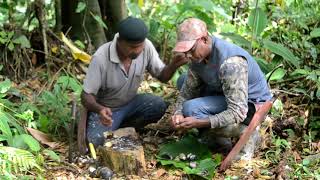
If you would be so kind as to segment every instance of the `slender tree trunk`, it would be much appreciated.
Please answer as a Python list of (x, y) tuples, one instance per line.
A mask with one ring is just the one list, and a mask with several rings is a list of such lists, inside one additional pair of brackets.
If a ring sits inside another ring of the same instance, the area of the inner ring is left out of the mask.
[(107, 34), (108, 39), (112, 39), (114, 35), (117, 31), (117, 26), (120, 21), (124, 19), (128, 16), (126, 3), (125, 0), (118, 0), (114, 1), (106, 0), (99, 0), (99, 2), (101, 9), (102, 16), (108, 27), (108, 31), (106, 31), (106, 36)]
[(103, 27), (95, 20), (93, 16), (97, 16), (101, 17), (101, 13), (99, 4), (98, 0), (87, 0), (87, 7), (85, 23), (85, 31), (88, 33), (95, 48), (97, 48), (101, 45), (107, 41)]
[(60, 32), (62, 29), (62, 23), (61, 8), (61, 0), (55, 0), (55, 16), (56, 14), (55, 20), (56, 18), (55, 30), (56, 32)]

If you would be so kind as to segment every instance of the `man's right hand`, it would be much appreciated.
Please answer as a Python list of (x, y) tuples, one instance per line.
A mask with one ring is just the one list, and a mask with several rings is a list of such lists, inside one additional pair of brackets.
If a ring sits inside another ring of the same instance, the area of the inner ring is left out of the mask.
[(111, 126), (113, 121), (112, 118), (112, 112), (110, 108), (105, 107), (103, 108), (99, 111), (100, 119), (102, 124), (107, 126)]
[(179, 126), (182, 121), (184, 118), (184, 116), (179, 114), (175, 115), (173, 115), (171, 120), (171, 124), (175, 129), (176, 127), (176, 129), (180, 127), (181, 126)]

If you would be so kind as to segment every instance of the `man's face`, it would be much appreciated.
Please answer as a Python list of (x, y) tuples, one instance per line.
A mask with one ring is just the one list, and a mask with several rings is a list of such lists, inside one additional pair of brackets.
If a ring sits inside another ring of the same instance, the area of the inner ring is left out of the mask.
[(190, 59), (191, 61), (195, 63), (199, 63), (205, 59), (207, 55), (207, 47), (206, 43), (205, 43), (203, 38), (201, 38), (197, 40), (194, 45), (189, 51), (185, 52), (186, 57)]
[(143, 50), (145, 46), (145, 41), (144, 41), (140, 43), (132, 43), (122, 40), (120, 40), (119, 43), (119, 45), (121, 52), (123, 55), (132, 59), (136, 59), (140, 54)]

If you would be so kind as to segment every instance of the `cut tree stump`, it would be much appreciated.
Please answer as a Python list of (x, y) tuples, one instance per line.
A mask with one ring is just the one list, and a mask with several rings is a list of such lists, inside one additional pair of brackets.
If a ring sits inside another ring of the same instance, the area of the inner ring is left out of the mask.
[(103, 147), (99, 147), (99, 154), (101, 158), (103, 165), (108, 167), (114, 171), (119, 174), (130, 175), (140, 175), (138, 176), (144, 175), (146, 169), (146, 165), (143, 146), (142, 145), (138, 138), (138, 136), (134, 128), (128, 127), (130, 128), (122, 128), (115, 131), (113, 133), (109, 132), (105, 132), (104, 137), (105, 135), (105, 142)]

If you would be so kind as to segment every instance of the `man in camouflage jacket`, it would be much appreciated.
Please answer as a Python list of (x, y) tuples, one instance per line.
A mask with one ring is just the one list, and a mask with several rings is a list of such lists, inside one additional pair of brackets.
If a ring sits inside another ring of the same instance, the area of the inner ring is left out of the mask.
[[(264, 76), (258, 65), (252, 57), (243, 49), (233, 44), (213, 36), (209, 36), (206, 25), (203, 21), (195, 18), (189, 18), (179, 25), (177, 32), (177, 41), (174, 52), (191, 61), (187, 74), (178, 80), (178, 86), (180, 93), (176, 103), (176, 110), (172, 118), (172, 126), (177, 129), (185, 129), (196, 128), (204, 130), (211, 128), (208, 132), (213, 135), (206, 140), (214, 146), (219, 147), (224, 146), (229, 150), (232, 146), (230, 137), (239, 137), (241, 133), (248, 125), (258, 105), (272, 98), (270, 91)], [(256, 138), (252, 137), (244, 148), (246, 154), (243, 157), (248, 159), (252, 157)]]

